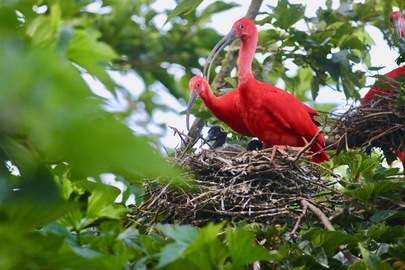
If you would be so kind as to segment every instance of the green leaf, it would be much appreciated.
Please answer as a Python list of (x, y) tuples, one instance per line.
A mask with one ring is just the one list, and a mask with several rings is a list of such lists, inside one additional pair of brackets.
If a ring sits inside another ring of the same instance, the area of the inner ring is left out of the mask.
[(214, 1), (216, 2), (212, 3), (205, 8), (201, 14), (199, 18), (199, 25), (200, 25), (208, 20), (213, 14), (222, 12), (223, 11), (227, 11), (235, 7), (240, 6), (239, 4), (233, 2), (229, 3), (226, 3), (222, 1)]
[(363, 174), (372, 175), (372, 169), (381, 167), (378, 158), (366, 155), (362, 153), (352, 152), (347, 152), (339, 155), (334, 158), (334, 163), (337, 165), (348, 165), (352, 177), (356, 178)]
[(193, 242), (197, 239), (198, 235), (198, 232), (196, 228), (190, 225), (183, 225), (159, 224), (155, 226), (155, 228), (161, 231), (166, 235), (171, 238), (176, 242), (189, 244)]
[(119, 59), (119, 57), (112, 47), (105, 43), (98, 40), (100, 33), (92, 29), (76, 29), (73, 36), (70, 41), (70, 44), (66, 52), (70, 60), (71, 60), (88, 71), (92, 76), (96, 76), (98, 78), (105, 84), (108, 89), (113, 90), (114, 84), (109, 76), (106, 72), (106, 68), (109, 62), (113, 60)]
[(235, 78), (228, 77), (227, 76), (224, 80), (230, 84), (231, 84), (231, 85), (235, 90), (238, 86), (237, 81)]
[(270, 253), (262, 247), (258, 246), (254, 244), (255, 240), (255, 236), (252, 232), (242, 228), (236, 228), (235, 230), (231, 228), (227, 228), (226, 233), (227, 239), (229, 246), (230, 256), (234, 267), (238, 268), (255, 261), (267, 260), (270, 259)]
[(278, 1), (278, 5), (277, 6), (274, 10), (273, 12), (277, 15), (277, 20), (278, 21), (274, 22), (274, 26), (279, 27), (283, 29), (287, 29), (304, 17), (305, 10), (305, 6), (304, 6), (300, 4), (291, 4), (286, 0), (280, 0), (282, 1)]
[(183, 0), (183, 1), (179, 3), (176, 7), (168, 16), (164, 24), (164, 25), (170, 21), (173, 18), (177, 16), (191, 12), (197, 8), (200, 4), (203, 1), (201, 0)]
[(405, 216), (405, 213), (394, 210), (382, 210), (380, 211), (379, 211), (370, 217), (370, 221), (377, 223), (384, 221), (389, 220), (393, 218), (397, 218), (400, 217)]
[(157, 266), (159, 268), (161, 268), (168, 265), (168, 264), (172, 263), (182, 257), (184, 253), (188, 246), (187, 244), (178, 242), (173, 243), (167, 244), (160, 254), (159, 262)]
[(198, 235), (198, 239), (187, 248), (184, 255), (186, 261), (195, 266), (194, 270), (195, 269), (207, 270), (212, 269), (219, 269), (223, 265), (225, 261), (228, 256), (229, 252), (227, 248), (224, 244), (219, 238), (218, 235), (224, 224), (209, 224), (201, 229)]
[(367, 184), (367, 185), (363, 187), (344, 191), (345, 194), (357, 199), (365, 203), (368, 201), (373, 193), (374, 189), (374, 184)]
[(355, 244), (359, 241), (356, 237), (349, 235), (336, 231), (328, 231), (316, 228), (311, 230), (303, 236), (304, 241), (307, 239), (311, 241), (312, 245), (316, 248), (321, 247), (327, 251), (332, 250), (343, 244)]
[(383, 180), (373, 183), (369, 183), (362, 187), (350, 190), (345, 190), (344, 192), (348, 195), (358, 199), (363, 202), (367, 202), (370, 198), (376, 199), (383, 194), (388, 192), (392, 190), (399, 189), (399, 188), (403, 189), (404, 185), (403, 183), (399, 182), (395, 182), (388, 180)]
[(186, 249), (188, 248), (190, 244), (197, 240), (198, 236), (198, 232), (196, 228), (190, 225), (173, 225), (167, 224), (163, 225), (159, 224), (154, 227), (161, 231), (169, 237), (173, 239), (176, 243), (171, 243), (165, 246), (160, 255), (158, 267), (162, 267), (167, 265), (167, 264), (171, 263), (181, 257)]
[(275, 250), (270, 250), (269, 255), (270, 255), (268, 259), (274, 261), (281, 261), (288, 257), (290, 254), (290, 247), (284, 245)]
[(405, 240), (404, 238), (401, 238), (397, 239), (396, 243), (391, 245), (388, 250), (388, 252), (392, 257), (402, 259), (400, 260), (405, 261)]
[(392, 269), (390, 265), (386, 262), (382, 260), (379, 256), (374, 254), (370, 252), (366, 249), (359, 243), (358, 245), (362, 255), (362, 258), (365, 264), (367, 269), (374, 270), (385, 270)]
[(122, 213), (123, 209), (119, 210), (118, 205), (114, 208), (114, 202), (120, 193), (120, 190), (116, 187), (103, 184), (100, 184), (96, 189), (91, 192), (92, 193), (88, 200), (88, 207), (87, 211), (86, 218), (90, 219), (107, 218), (118, 219)]
[(316, 262), (323, 266), (323, 267), (328, 268), (329, 268), (329, 264), (327, 256), (323, 248), (321, 247), (316, 247), (311, 253), (311, 255), (315, 258)]

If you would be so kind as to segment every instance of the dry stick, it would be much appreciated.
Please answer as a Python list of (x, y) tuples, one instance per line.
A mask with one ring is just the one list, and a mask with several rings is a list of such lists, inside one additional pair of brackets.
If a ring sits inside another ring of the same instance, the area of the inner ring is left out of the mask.
[(300, 224), (302, 219), (306, 214), (308, 206), (307, 205), (303, 205), (303, 210), (302, 214), (298, 217), (297, 221), (293, 229), (290, 234), (291, 235), (295, 234), (298, 229), (299, 225)]
[(322, 131), (323, 130), (318, 130), (318, 132), (316, 134), (306, 146), (300, 150), (296, 157), (295, 157), (293, 161), (295, 162), (301, 157), (303, 153), (307, 151), (316, 141), (317, 139), (320, 135)]
[[(225, 82), (225, 78), (230, 76), (231, 71), (235, 67), (237, 58), (239, 53), (239, 51), (235, 49), (239, 45), (232, 44), (222, 63), (221, 69), (214, 79), (212, 85), (215, 89), (219, 89)], [(188, 134), (189, 137), (194, 138), (194, 142), (190, 145), (193, 146), (196, 142), (196, 140), (207, 121), (201, 118), (196, 118), (192, 125)], [(252, 0), (247, 12), (246, 17), (253, 20), (259, 12), (260, 7), (263, 1), (264, 0)], [(182, 144), (180, 150), (187, 146)]]
[[(329, 231), (335, 231), (335, 229), (329, 220), (323, 212), (318, 208), (304, 199), (300, 199), (300, 203), (304, 209), (308, 209), (312, 211), (321, 221), (324, 224), (325, 228)], [(339, 248), (340, 250), (349, 261), (353, 265), (356, 261), (360, 260), (359, 258), (350, 253), (350, 251), (345, 248), (344, 245), (340, 245)]]

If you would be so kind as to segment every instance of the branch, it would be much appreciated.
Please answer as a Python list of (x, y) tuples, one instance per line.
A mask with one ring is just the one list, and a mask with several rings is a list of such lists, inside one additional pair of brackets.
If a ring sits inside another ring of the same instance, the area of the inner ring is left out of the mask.
[[(303, 198), (300, 202), (300, 203), (303, 208), (304, 209), (308, 209), (312, 211), (320, 220), (328, 231), (336, 231), (335, 229), (329, 220), (323, 212), (318, 208), (304, 199)], [(350, 253), (350, 251), (345, 248), (344, 245), (340, 245), (339, 248), (340, 250), (349, 261), (352, 265), (353, 264), (360, 259), (359, 258)]]
[(302, 155), (302, 154), (306, 152), (316, 141), (322, 132), (322, 130), (318, 130), (318, 131), (315, 135), (311, 140), (305, 147), (301, 149), (295, 158), (294, 161), (295, 163)]
[[(222, 63), (221, 69), (217, 74), (214, 79), (212, 85), (216, 89), (218, 89), (225, 84), (225, 77), (229, 77), (232, 70), (236, 65), (237, 58), (238, 58), (239, 51), (237, 48), (240, 46), (236, 44), (232, 44)], [(189, 137), (194, 138), (193, 142), (196, 142), (195, 138), (197, 138), (207, 121), (204, 119), (196, 118), (192, 125), (188, 134)], [(260, 7), (263, 1), (264, 0), (252, 0), (247, 12), (246, 17), (252, 19), (252, 20), (256, 17), (259, 12)], [(185, 146), (182, 144), (181, 148), (183, 149)]]

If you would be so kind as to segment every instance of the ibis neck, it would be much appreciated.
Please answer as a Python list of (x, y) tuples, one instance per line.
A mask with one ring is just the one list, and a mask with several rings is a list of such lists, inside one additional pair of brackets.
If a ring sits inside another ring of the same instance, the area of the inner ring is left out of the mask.
[(257, 35), (257, 33), (253, 34), (254, 35), (244, 37), (241, 41), (241, 45), (238, 66), (238, 77), (239, 83), (241, 83), (245, 82), (251, 77), (253, 77), (252, 68), (252, 63), (253, 59), (256, 49), (258, 40)]
[(405, 20), (402, 16), (401, 20), (402, 22), (402, 28), (401, 32), (402, 38), (405, 38)]
[(212, 108), (216, 104), (217, 100), (217, 98), (213, 93), (209, 87), (210, 86), (206, 86), (209, 88), (207, 89), (201, 93), (201, 97), (204, 102), (204, 103), (208, 108)]

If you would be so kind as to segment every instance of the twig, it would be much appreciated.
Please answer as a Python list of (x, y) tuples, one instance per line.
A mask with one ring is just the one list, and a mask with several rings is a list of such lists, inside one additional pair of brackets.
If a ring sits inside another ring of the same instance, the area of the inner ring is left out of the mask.
[(297, 155), (294, 159), (293, 161), (296, 162), (302, 155), (304, 153), (315, 143), (317, 139), (320, 135), (322, 131), (323, 130), (318, 130), (318, 132), (316, 134), (306, 146), (299, 151)]
[(290, 235), (294, 235), (298, 229), (299, 225), (300, 224), (302, 219), (306, 214), (308, 207), (308, 206), (309, 205), (305, 204), (304, 203), (301, 215), (300, 214), (295, 225), (293, 229), (290, 234)]
[[(323, 212), (318, 208), (304, 199), (300, 199), (300, 203), (302, 207), (310, 210), (318, 217), (328, 231), (336, 231), (335, 229), (329, 220)], [(360, 260), (359, 258), (350, 253), (350, 251), (345, 248), (344, 245), (340, 245), (339, 248), (340, 250), (349, 261), (353, 265), (356, 261)]]

